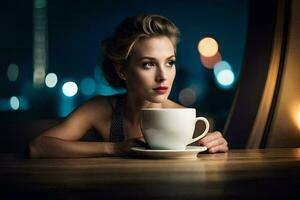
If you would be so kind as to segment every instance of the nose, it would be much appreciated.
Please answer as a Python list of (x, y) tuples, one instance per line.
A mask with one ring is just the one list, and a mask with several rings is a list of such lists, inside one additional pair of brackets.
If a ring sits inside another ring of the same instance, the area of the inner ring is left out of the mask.
[(162, 67), (157, 67), (159, 68), (155, 68), (157, 69), (156, 76), (156, 81), (158, 82), (162, 82), (166, 80), (166, 75), (167, 77), (166, 72), (166, 70)]

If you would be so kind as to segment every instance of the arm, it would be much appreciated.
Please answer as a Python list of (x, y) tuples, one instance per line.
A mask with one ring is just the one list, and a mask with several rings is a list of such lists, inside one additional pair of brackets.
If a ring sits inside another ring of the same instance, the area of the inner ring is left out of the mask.
[(31, 158), (56, 157), (89, 157), (111, 155), (116, 155), (120, 154), (121, 146), (113, 143), (107, 142), (86, 142), (76, 141), (80, 138), (92, 127), (94, 126), (94, 123), (107, 123), (111, 116), (111, 112), (110, 107), (106, 98), (104, 97), (98, 97), (89, 101), (78, 108), (69, 115), (63, 122), (56, 126), (47, 130), (30, 143), (29, 148)]
[(49, 136), (40, 136), (34, 140), (30, 145), (30, 155), (32, 158), (55, 157), (59, 158), (82, 157), (88, 157), (105, 156), (114, 154), (114, 144), (107, 142), (91, 142), (71, 141)]

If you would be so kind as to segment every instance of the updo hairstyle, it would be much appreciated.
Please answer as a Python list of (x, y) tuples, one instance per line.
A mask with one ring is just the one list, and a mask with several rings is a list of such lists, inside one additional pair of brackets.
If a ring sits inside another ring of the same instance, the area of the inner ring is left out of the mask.
[(171, 21), (164, 17), (156, 14), (141, 14), (143, 15), (132, 16), (127, 18), (118, 25), (115, 30), (111, 38), (101, 41), (102, 55), (102, 62), (101, 66), (104, 74), (105, 79), (107, 80), (110, 85), (116, 88), (125, 87), (125, 83), (118, 75), (115, 70), (114, 65), (117, 63), (125, 65), (135, 44), (139, 39), (146, 38), (164, 36), (168, 37), (171, 41), (176, 51), (176, 45), (177, 45), (180, 33), (178, 29)]

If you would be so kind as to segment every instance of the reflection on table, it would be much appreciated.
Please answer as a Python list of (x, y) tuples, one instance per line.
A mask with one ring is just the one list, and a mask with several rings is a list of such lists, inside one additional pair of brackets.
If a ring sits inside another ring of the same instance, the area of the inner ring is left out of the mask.
[(272, 198), (295, 199), (300, 196), (300, 148), (282, 148), (280, 149), (248, 150), (232, 150), (228, 153), (210, 154), (200, 153), (196, 159), (149, 159), (138, 157), (110, 157), (67, 159), (28, 159), (18, 154), (0, 154), (0, 169), (1, 191), (3, 199), (11, 199), (15, 197), (27, 197), (43, 199), (72, 199), (109, 198), (177, 199), (248, 199), (261, 198), (268, 199)]

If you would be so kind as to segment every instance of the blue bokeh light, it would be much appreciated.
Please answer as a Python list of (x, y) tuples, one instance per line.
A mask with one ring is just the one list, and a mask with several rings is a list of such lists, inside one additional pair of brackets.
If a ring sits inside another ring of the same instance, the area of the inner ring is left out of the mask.
[(58, 81), (57, 75), (54, 73), (51, 73), (47, 74), (47, 75), (45, 79), (45, 83), (47, 87), (51, 88), (55, 87)]
[(93, 95), (95, 93), (96, 89), (96, 83), (94, 79), (90, 78), (85, 78), (81, 81), (80, 86), (80, 88), (82, 93), (87, 96)]
[(9, 81), (13, 82), (17, 80), (19, 75), (19, 69), (18, 65), (14, 64), (10, 64), (7, 69), (7, 77)]
[(24, 111), (29, 109), (29, 103), (27, 98), (25, 97), (20, 96), (19, 99), (19, 105), (20, 103), (19, 109)]
[(59, 100), (58, 112), (58, 116), (62, 117), (66, 117), (68, 114), (72, 112), (72, 111), (75, 107), (75, 99), (73, 98), (69, 98), (62, 94), (61, 93)]
[(20, 106), (20, 103), (18, 97), (14, 96), (10, 98), (10, 105), (13, 110), (18, 110)]
[(232, 69), (230, 64), (226, 61), (223, 60), (219, 62), (214, 65), (214, 74), (216, 78), (220, 72), (224, 70), (230, 70)]
[(105, 96), (119, 94), (126, 93), (127, 90), (124, 88), (115, 88), (111, 87), (104, 77), (104, 75), (102, 71), (99, 67), (96, 67), (94, 70), (95, 78), (97, 81), (97, 94)]
[(214, 69), (214, 74), (216, 82), (219, 87), (223, 89), (227, 89), (231, 88), (235, 80), (235, 76), (232, 70), (232, 68), (230, 64), (226, 61), (223, 60), (215, 64)]
[(221, 71), (217, 74), (216, 78), (218, 85), (222, 88), (226, 89), (230, 88), (233, 84), (235, 79), (234, 73), (231, 71), (233, 70), (225, 69)]
[(68, 97), (71, 97), (76, 95), (78, 91), (78, 87), (76, 83), (74, 82), (70, 81), (65, 83), (64, 82), (62, 89), (64, 95)]

